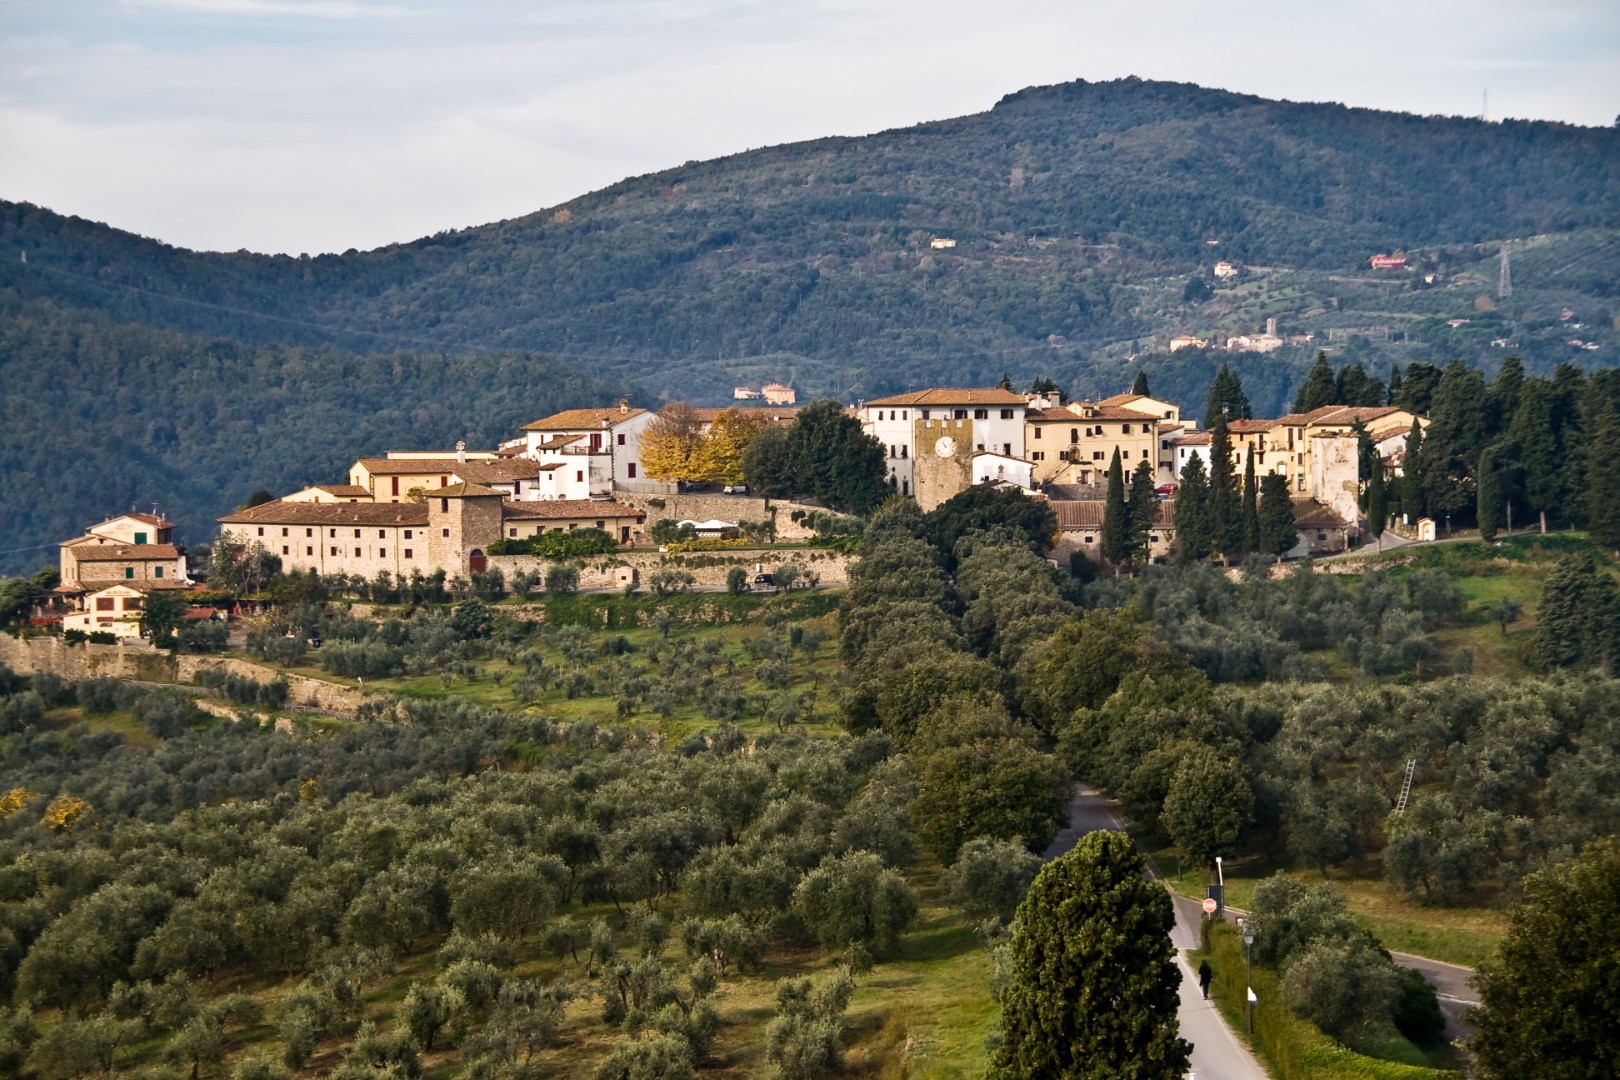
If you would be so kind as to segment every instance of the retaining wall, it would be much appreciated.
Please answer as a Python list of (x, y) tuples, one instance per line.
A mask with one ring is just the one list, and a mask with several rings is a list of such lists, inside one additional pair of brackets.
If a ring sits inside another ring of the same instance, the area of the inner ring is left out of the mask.
[(289, 682), (289, 704), (347, 715), (354, 713), (366, 695), (358, 689), (293, 674), (284, 674), (276, 669), (235, 658), (200, 655), (173, 656), (146, 643), (126, 645), (70, 643), (59, 637), (16, 638), (0, 633), (0, 662), (17, 674), (51, 673), (66, 679), (109, 677), (156, 683), (190, 683), (201, 670), (217, 668), (264, 683), (280, 677)]
[[(816, 574), (822, 586), (841, 586), (847, 583), (851, 557), (838, 552), (815, 548), (798, 549), (738, 549), (704, 552), (670, 553), (651, 551), (629, 551), (574, 560), (581, 564), (579, 588), (584, 589), (615, 589), (621, 587), (618, 572), (626, 566), (636, 569), (644, 588), (651, 575), (661, 570), (681, 570), (693, 575), (699, 587), (723, 587), (728, 573), (734, 567), (741, 567), (751, 576), (756, 573), (772, 573), (784, 563), (794, 563), (806, 572)], [(531, 555), (489, 556), (489, 568), (500, 567), (509, 582), (513, 574), (522, 571), (544, 571), (555, 560)]]
[(802, 540), (813, 536), (813, 531), (790, 519), (794, 511), (827, 513), (825, 508), (796, 502), (745, 495), (698, 494), (647, 495), (616, 492), (614, 497), (616, 501), (633, 506), (647, 514), (646, 529), (662, 518), (699, 521), (718, 519), (730, 522), (765, 521), (771, 518), (766, 505), (775, 510), (776, 536), (783, 540)]

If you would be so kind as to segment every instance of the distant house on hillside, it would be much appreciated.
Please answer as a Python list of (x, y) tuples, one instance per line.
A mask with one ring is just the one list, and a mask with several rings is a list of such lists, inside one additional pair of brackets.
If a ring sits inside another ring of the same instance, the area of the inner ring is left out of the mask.
[(734, 400), (753, 400), (760, 397), (760, 391), (744, 386), (739, 386), (734, 388), (733, 393)]
[(1234, 265), (1226, 261), (1216, 262), (1213, 268), (1213, 273), (1216, 278), (1225, 280), (1236, 277), (1239, 272)]
[(773, 406), (793, 406), (796, 402), (796, 392), (792, 387), (780, 384), (773, 383), (764, 386), (761, 392), (766, 403)]
[(937, 250), (954, 248), (957, 244), (956, 240), (952, 238), (940, 237), (933, 237), (930, 242), (930, 247)]
[(1207, 348), (1208, 342), (1200, 338), (1190, 335), (1181, 335), (1170, 339), (1168, 347), (1172, 353), (1184, 348)]
[(1371, 257), (1369, 262), (1371, 269), (1406, 269), (1407, 261), (1405, 255), (1379, 254)]

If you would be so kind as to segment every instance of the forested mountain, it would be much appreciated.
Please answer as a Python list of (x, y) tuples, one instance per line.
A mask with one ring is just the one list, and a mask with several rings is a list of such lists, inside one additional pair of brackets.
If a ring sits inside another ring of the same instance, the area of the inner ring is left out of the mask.
[(123, 323), (83, 310), (0, 298), (0, 550), (0, 572), (28, 570), (57, 561), (53, 542), (71, 537), (105, 516), (156, 503), (179, 523), (182, 542), (205, 543), (215, 531), (213, 520), (262, 487), (279, 494), (306, 484), (341, 482), (355, 457), (392, 448), (450, 448), (459, 438), (482, 448), (548, 411), (598, 401), (615, 390), (547, 359), (514, 351), (486, 354), (402, 350), (362, 355), (330, 345), (252, 345)]
[[(802, 394), (854, 398), (931, 383), (962, 384), (1050, 375), (1075, 394), (1120, 391), (1143, 365), (1158, 392), (1195, 404), (1222, 359), (1233, 359), (1260, 414), (1284, 407), (1320, 344), (1375, 368), (1388, 360), (1493, 364), (1509, 345), (1535, 373), (1566, 359), (1601, 365), (1617, 362), (1614, 298), (1620, 278), (1620, 132), (1541, 122), (1483, 122), (1274, 101), (1187, 85), (1126, 80), (1025, 89), (980, 114), (871, 135), (766, 148), (632, 179), (525, 217), (369, 251), (315, 258), (190, 252), (26, 204), (0, 203), (0, 290), (8, 329), (0, 362), (7, 422), (0, 453), (4, 549), (50, 540), (90, 508), (177, 497), (212, 514), (252, 487), (328, 475), (340, 460), (389, 442), (440, 443), (468, 432), (484, 441), (592, 384), (525, 356), (538, 353), (643, 396), (720, 400), (736, 382), (792, 381)], [(1162, 351), (1171, 334), (1259, 332), (1268, 317), (1317, 339), (1266, 355)], [(1497, 252), (1514, 238), (1514, 292), (1499, 298)], [(1368, 272), (1369, 254), (1407, 251), (1411, 272)], [(1211, 277), (1216, 259), (1237, 264), (1236, 278)], [(144, 385), (119, 366), (138, 354)], [(225, 436), (232, 424), (251, 425), (252, 438)]]

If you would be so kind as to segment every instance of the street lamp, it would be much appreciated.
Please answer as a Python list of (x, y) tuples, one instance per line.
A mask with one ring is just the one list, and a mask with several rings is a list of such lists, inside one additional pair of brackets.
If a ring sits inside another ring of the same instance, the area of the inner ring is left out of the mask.
[(1252, 924), (1243, 919), (1238, 920), (1245, 952), (1246, 972), (1247, 1019), (1249, 1035), (1253, 1036), (1253, 1006), (1256, 998), (1252, 986), (1252, 946), (1255, 939), (1255, 931)]

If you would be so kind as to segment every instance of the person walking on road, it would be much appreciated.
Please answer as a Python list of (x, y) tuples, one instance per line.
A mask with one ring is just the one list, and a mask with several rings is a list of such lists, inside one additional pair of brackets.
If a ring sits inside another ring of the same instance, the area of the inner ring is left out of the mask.
[(1204, 1000), (1208, 1000), (1209, 996), (1209, 988), (1212, 981), (1213, 972), (1207, 960), (1201, 962), (1198, 972), (1198, 978)]

